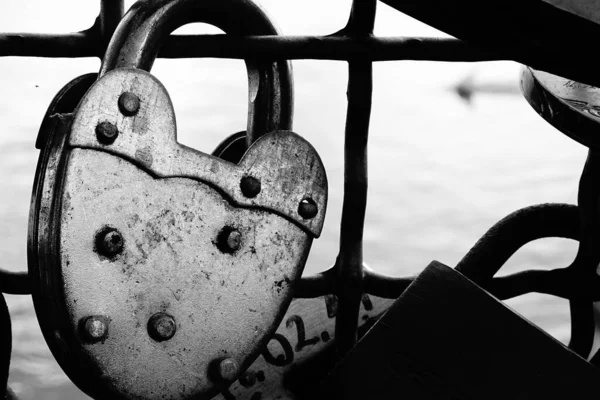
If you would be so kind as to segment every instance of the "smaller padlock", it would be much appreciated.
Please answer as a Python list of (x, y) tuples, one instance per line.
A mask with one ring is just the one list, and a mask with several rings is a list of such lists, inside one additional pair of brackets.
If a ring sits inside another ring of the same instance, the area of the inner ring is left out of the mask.
[(600, 371), (556, 340), (526, 320), (460, 273), (438, 262), (432, 262), (415, 280), (388, 311), (345, 358), (328, 379), (319, 398), (328, 399), (408, 399), (431, 400), (461, 399), (522, 400), (571, 398), (575, 399), (590, 398), (600, 378)]

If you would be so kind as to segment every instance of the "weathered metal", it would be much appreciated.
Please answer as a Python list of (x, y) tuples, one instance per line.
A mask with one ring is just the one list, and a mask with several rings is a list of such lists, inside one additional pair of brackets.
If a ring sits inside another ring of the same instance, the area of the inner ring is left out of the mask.
[[(279, 327), (263, 350), (260, 357), (235, 381), (215, 399), (220, 400), (236, 399), (240, 400), (265, 399), (311, 399), (310, 395), (337, 361), (335, 346), (335, 322), (337, 313), (335, 296), (323, 296), (309, 299), (293, 299)], [(361, 303), (358, 323), (359, 336), (365, 333), (394, 301), (373, 296), (367, 296)]]
[[(237, 166), (178, 145), (175, 141), (175, 126), (168, 95), (155, 79), (143, 71), (116, 70), (107, 74), (90, 89), (75, 114), (70, 135), (70, 145), (76, 147), (62, 155), (64, 162), (53, 185), (42, 190), (59, 190), (57, 201), (50, 206), (55, 224), (44, 237), (50, 246), (41, 246), (41, 257), (50, 263), (40, 273), (54, 276), (65, 284), (46, 288), (49, 297), (34, 295), (35, 304), (54, 302), (57, 308), (39, 318), (45, 332), (60, 332), (61, 340), (46, 338), (55, 353), (62, 352), (66, 344), (68, 354), (57, 357), (64, 369), (81, 388), (95, 396), (162, 398), (183, 398), (212, 395), (220, 388), (209, 377), (208, 367), (213, 360), (225, 355), (236, 360), (243, 370), (252, 362), (277, 324), (290, 300), (292, 283), (300, 276), (313, 233), (319, 234), (320, 226), (297, 216), (298, 203), (308, 194), (318, 201), (321, 218), (325, 210), (326, 184), (324, 169), (312, 147), (298, 136), (288, 132), (273, 133), (256, 142)], [(152, 313), (168, 311), (177, 323), (177, 334), (167, 341), (167, 348), (157, 348), (147, 339), (146, 322)], [(101, 343), (90, 346), (78, 343), (77, 321), (90, 315), (105, 315), (110, 321), (110, 333)], [(123, 252), (110, 259), (94, 251), (96, 236), (107, 227), (114, 227), (123, 236)], [(117, 98), (124, 88), (136, 92), (144, 105), (133, 121), (119, 115)], [(109, 147), (97, 142), (94, 121), (116, 116), (121, 135)], [(248, 173), (260, 177), (265, 184), (259, 195), (243, 208), (232, 207), (229, 203), (247, 202), (239, 187), (240, 179)], [(222, 229), (233, 226), (243, 234), (242, 247), (233, 254), (221, 252), (214, 243)], [(75, 367), (76, 360), (84, 360), (88, 368)], [(111, 377), (109, 382), (101, 380), (96, 371)], [(147, 107), (149, 99), (154, 99), (153, 107)], [(228, 193), (234, 194), (228, 201), (223, 195)], [(269, 208), (280, 214), (265, 213)]]
[[(73, 123), (73, 133), (70, 138), (71, 146), (99, 150), (117, 155), (134, 163), (147, 170), (155, 177), (184, 177), (196, 179), (217, 188), (230, 198), (235, 205), (246, 207), (260, 207), (290, 218), (314, 236), (318, 236), (325, 217), (326, 189), (326, 178), (317, 154), (310, 144), (293, 133), (282, 130), (269, 135), (269, 139), (262, 140), (236, 165), (179, 144), (176, 140), (175, 118), (171, 102), (166, 91), (160, 82), (150, 74), (138, 69), (121, 68), (108, 73), (110, 77), (99, 81), (82, 101), (77, 115)], [(118, 109), (117, 100), (122, 91), (134, 92), (141, 99), (143, 107), (135, 118), (122, 116)], [(111, 121), (121, 133), (116, 141), (108, 146), (100, 143), (90, 124), (95, 125), (98, 121)], [(318, 205), (319, 212), (314, 218), (307, 220), (298, 215), (298, 206), (308, 196)], [(251, 185), (253, 189), (249, 196), (242, 191), (242, 183), (249, 181), (260, 181), (260, 193), (257, 185)]]
[[(62, 116), (65, 145), (51, 146), (59, 167), (42, 162), (39, 168), (55, 174), (37, 187), (40, 194), (49, 193), (32, 212), (40, 220), (38, 229), (32, 231), (38, 242), (31, 264), (43, 292), (34, 292), (38, 316), (48, 343), (64, 370), (81, 389), (95, 397), (161, 399), (211, 398), (254, 362), (283, 317), (307, 257), (312, 238), (320, 234), (326, 209), (327, 183), (324, 168), (315, 150), (304, 139), (289, 131), (260, 132), (260, 129), (291, 125), (291, 80), (286, 82), (287, 64), (249, 63), (250, 78), (250, 114), (248, 131), (253, 133), (251, 145), (237, 165), (178, 144), (172, 103), (165, 89), (155, 77), (139, 68), (123, 68), (131, 43), (141, 44), (139, 66), (149, 67), (159, 39), (153, 30), (164, 35), (161, 23), (172, 29), (189, 19), (233, 23), (219, 14), (221, 5), (203, 8), (192, 2), (176, 1), (157, 8), (157, 2), (139, 2), (120, 24), (105, 57), (99, 80), (89, 89), (72, 115)], [(271, 24), (251, 3), (242, 0), (228, 2), (252, 20), (248, 27)], [(316, 211), (309, 219), (299, 211), (308, 198)], [(135, 35), (149, 36), (150, 45)], [(117, 54), (120, 59), (107, 71)], [(178, 3), (176, 12), (166, 10)], [(136, 40), (121, 37), (125, 32)]]
[[(69, 83), (52, 104), (40, 130), (37, 147), (42, 149), (32, 204), (29, 245), (30, 275), (0, 273), (0, 289), (8, 293), (35, 293), (34, 302), (46, 338), (59, 362), (77, 385), (96, 397), (151, 398), (209, 397), (220, 390), (224, 399), (235, 397), (258, 399), (265, 393), (275, 396), (301, 392), (310, 376), (320, 377), (356, 342), (357, 328), (387, 308), (389, 301), (365, 298), (365, 293), (397, 298), (414, 279), (379, 276), (362, 263), (362, 236), (367, 193), (367, 143), (370, 109), (372, 61), (403, 60), (475, 61), (511, 59), (588, 82), (597, 82), (597, 65), (577, 62), (592, 53), (579, 51), (567, 59), (555, 49), (585, 45), (579, 34), (598, 32), (598, 26), (545, 6), (506, 4), (488, 18), (465, 21), (464, 7), (476, 7), (472, 1), (447, 4), (433, 0), (416, 4), (386, 0), (391, 5), (448, 30), (467, 41), (431, 38), (378, 38), (372, 35), (376, 0), (355, 0), (347, 27), (327, 37), (278, 37), (270, 22), (251, 1), (158, 0), (138, 2), (123, 21), (109, 48), (98, 80), (73, 118), (70, 114), (93, 81), (87, 76)], [(600, 282), (591, 265), (598, 261), (597, 155), (591, 153), (580, 187), (580, 206), (546, 205), (514, 214), (491, 229), (456, 267), (500, 299), (535, 291), (571, 299), (572, 329), (570, 349), (587, 357), (593, 338), (592, 300), (597, 299)], [(292, 88), (289, 58), (349, 60), (348, 108), (345, 153), (345, 191), (339, 254), (332, 270), (298, 280), (311, 238), (319, 235), (323, 222), (326, 198), (324, 170), (312, 146), (291, 132)], [(162, 85), (143, 70), (108, 71), (117, 65), (149, 69), (156, 56), (246, 58), (250, 78), (248, 131), (230, 136), (213, 152), (220, 160), (177, 144), (172, 105)], [(102, 56), (123, 13), (123, 1), (102, 0), (100, 16), (90, 30), (68, 35), (0, 34), (0, 56), (25, 55), (60, 57)], [(580, 142), (595, 148), (595, 88), (580, 84), (563, 85), (567, 96), (550, 90), (543, 73), (531, 70), (523, 81), (530, 100), (543, 116)], [(533, 239), (552, 235), (582, 240), (577, 260), (567, 270), (531, 271), (494, 279), (490, 277), (520, 247)], [(228, 35), (167, 36), (181, 24), (193, 21), (210, 22), (227, 31)], [(515, 6), (522, 11), (512, 32), (496, 28)], [(290, 377), (309, 358), (316, 375), (302, 369), (303, 384), (289, 385)], [(295, 287), (295, 296), (311, 298), (296, 300), (273, 335)], [(568, 97), (576, 91), (590, 93), (584, 104)], [(335, 356), (322, 357), (336, 338)], [(532, 10), (543, 10), (542, 18), (530, 20)], [(551, 32), (559, 23), (573, 30)]]

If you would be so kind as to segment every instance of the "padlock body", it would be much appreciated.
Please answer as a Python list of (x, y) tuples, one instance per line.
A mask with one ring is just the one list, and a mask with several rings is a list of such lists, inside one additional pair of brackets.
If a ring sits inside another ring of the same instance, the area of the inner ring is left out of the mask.
[[(307, 256), (311, 239), (297, 226), (278, 216), (254, 210), (234, 208), (215, 190), (204, 184), (185, 178), (156, 179), (124, 160), (99, 151), (75, 149), (70, 156), (63, 190), (60, 232), (60, 266), (64, 283), (64, 296), (73, 332), (88, 357), (88, 362), (97, 366), (105, 375), (118, 378), (117, 391), (131, 397), (183, 399), (214, 388), (210, 378), (211, 363), (226, 358), (245, 360), (259, 349), (266, 338), (265, 334), (282, 310), (281, 304), (289, 297), (290, 285), (296, 279)], [(152, 338), (147, 324), (157, 312), (173, 316), (177, 331), (171, 339), (159, 342)], [(123, 250), (112, 258), (101, 253), (96, 237), (108, 228), (115, 229), (122, 236)], [(101, 316), (108, 321), (108, 335), (96, 344), (86, 340), (81, 322), (92, 316)], [(233, 253), (223, 252), (219, 242), (221, 233), (229, 228), (241, 233), (241, 246)]]
[[(304, 267), (313, 237), (321, 231), (326, 205), (326, 176), (320, 159), (312, 146), (293, 132), (273, 132), (262, 137), (249, 148), (237, 165), (186, 147), (176, 142), (175, 118), (169, 96), (159, 82), (147, 72), (120, 69), (107, 74), (90, 88), (73, 114), (62, 116), (60, 139), (52, 142), (40, 164), (40, 181), (37, 186), (30, 234), (31, 270), (38, 288), (33, 296), (39, 320), (51, 350), (67, 374), (83, 390), (94, 398), (137, 399), (207, 399), (220, 392), (254, 361), (279, 324), (293, 296), (293, 288)], [(141, 106), (136, 115), (123, 115), (118, 102), (123, 92), (139, 97)], [(119, 133), (112, 142), (101, 141), (98, 132), (100, 124), (111, 124)], [(250, 197), (243, 184), (249, 177), (261, 184)], [(306, 198), (313, 202), (315, 214), (307, 215), (300, 206)], [(226, 375), (218, 368), (222, 361), (237, 367)]]
[(398, 398), (432, 400), (453, 399), (518, 399), (587, 398), (594, 390), (600, 377), (600, 371), (543, 331), (522, 317), (460, 273), (438, 262), (432, 262), (413, 282), (328, 378), (318, 399), (394, 399)]

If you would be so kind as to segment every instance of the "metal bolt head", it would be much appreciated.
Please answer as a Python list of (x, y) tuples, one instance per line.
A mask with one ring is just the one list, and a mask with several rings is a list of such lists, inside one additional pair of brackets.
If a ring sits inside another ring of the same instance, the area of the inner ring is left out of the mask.
[(119, 109), (123, 115), (127, 116), (131, 116), (136, 115), (140, 108), (140, 100), (138, 96), (130, 92), (124, 92), (119, 96), (118, 103)]
[(107, 145), (111, 144), (115, 141), (118, 136), (118, 131), (117, 127), (113, 124), (107, 121), (104, 121), (99, 123), (96, 127), (95, 132), (96, 132), (97, 140), (101, 143)]
[(161, 312), (155, 314), (149, 319), (147, 329), (148, 327), (148, 332), (151, 338), (158, 342), (165, 341), (171, 339), (175, 335), (176, 331), (176, 324), (174, 318), (166, 313)]
[(96, 239), (96, 244), (98, 252), (103, 255), (107, 257), (113, 257), (122, 252), (124, 245), (124, 241), (122, 236), (118, 230), (111, 228), (107, 228), (109, 229), (105, 229), (99, 233)]
[(234, 359), (230, 358), (226, 358), (221, 361), (218, 366), (218, 370), (219, 376), (222, 380), (227, 382), (231, 382), (235, 380), (239, 372), (239, 365)]
[(256, 197), (260, 193), (261, 189), (261, 184), (260, 180), (249, 176), (245, 176), (247, 177), (243, 177), (240, 183), (240, 187), (242, 192), (245, 197), (252, 198)]
[(86, 341), (91, 343), (95, 343), (103, 340), (107, 337), (108, 333), (108, 321), (105, 317), (101, 316), (92, 316), (85, 318), (82, 322), (83, 332), (83, 336)]
[(318, 207), (312, 198), (306, 198), (301, 201), (299, 205), (298, 212), (301, 217), (305, 219), (312, 219), (317, 215), (318, 211)]

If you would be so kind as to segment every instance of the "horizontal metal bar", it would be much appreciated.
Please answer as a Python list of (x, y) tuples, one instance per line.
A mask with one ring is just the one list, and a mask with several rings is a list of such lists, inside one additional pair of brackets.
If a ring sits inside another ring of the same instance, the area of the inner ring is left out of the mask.
[(32, 281), (26, 271), (17, 272), (9, 271), (0, 268), (0, 292), (2, 293), (18, 295), (24, 295), (31, 294), (32, 286)]
[(95, 37), (89, 32), (78, 32), (80, 33), (60, 34), (44, 34), (16, 33), (0, 34), (0, 57), (12, 56), (29, 57), (66, 58), (93, 57), (100, 55)]
[(332, 268), (317, 274), (301, 278), (298, 282), (294, 293), (294, 297), (299, 298), (315, 298), (335, 293), (335, 270), (332, 266)]
[(398, 298), (410, 284), (414, 281), (414, 277), (395, 277), (387, 276), (377, 273), (370, 269), (365, 269), (364, 276), (364, 292), (375, 296), (392, 299)]
[(169, 58), (189, 57), (244, 58), (254, 57), (267, 58), (335, 60), (350, 61), (354, 60), (369, 61), (415, 60), (450, 61), (488, 61), (502, 59), (497, 53), (481, 51), (469, 46), (464, 42), (455, 39), (435, 38), (379, 37), (319, 36), (274, 36), (234, 37), (222, 35), (185, 36), (172, 36), (159, 56)]
[[(241, 37), (222, 35), (170, 35), (158, 57), (167, 58), (220, 58), (243, 59), (251, 58), (278, 59), (353, 60), (373, 61), (414, 60), (448, 61), (455, 62), (490, 61), (506, 59), (498, 52), (484, 51), (473, 47), (460, 40), (447, 38), (385, 37), (364, 37), (360, 38), (341, 36), (263, 36)], [(20, 33), (0, 34), (0, 57), (13, 56), (54, 57), (93, 57), (103, 53), (98, 36), (87, 32), (57, 35)]]

